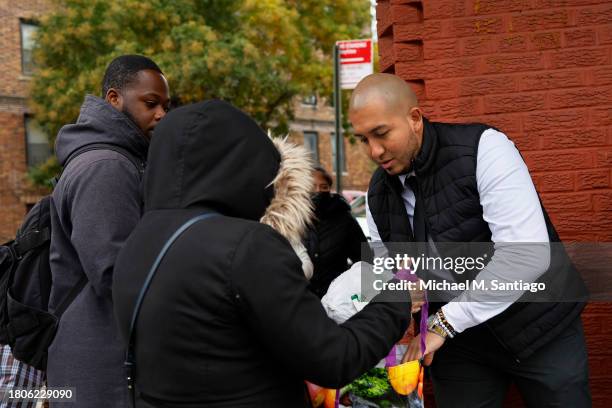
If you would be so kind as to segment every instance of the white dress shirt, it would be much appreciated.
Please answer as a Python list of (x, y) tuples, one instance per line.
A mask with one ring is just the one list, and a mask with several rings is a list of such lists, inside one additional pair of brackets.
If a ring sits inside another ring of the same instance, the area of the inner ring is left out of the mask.
[[(514, 280), (518, 275), (524, 282), (532, 282), (548, 269), (550, 258), (548, 245), (549, 239), (543, 214), (537, 194), (526, 165), (513, 143), (502, 133), (493, 129), (488, 129), (482, 133), (478, 148), (476, 172), (477, 186), (484, 219), (490, 228), (496, 252), (485, 268), (478, 274), (477, 279)], [(465, 291), (443, 307), (443, 311), (448, 321), (458, 333), (475, 326), (501, 313), (511, 305), (513, 301), (491, 302), (475, 301), (473, 295)], [(402, 198), (412, 226), (413, 220), (415, 197), (410, 187), (404, 187)], [(372, 217), (366, 199), (366, 216), (372, 242), (382, 241)], [(534, 245), (522, 246), (520, 256), (516, 255), (517, 247), (505, 243), (546, 243), (545, 247)], [(413, 172), (409, 174), (398, 176), (403, 185), (406, 177), (415, 176)], [(507, 276), (509, 270), (516, 271), (517, 275), (511, 277)], [(508, 265), (508, 260), (512, 260), (512, 265)]]

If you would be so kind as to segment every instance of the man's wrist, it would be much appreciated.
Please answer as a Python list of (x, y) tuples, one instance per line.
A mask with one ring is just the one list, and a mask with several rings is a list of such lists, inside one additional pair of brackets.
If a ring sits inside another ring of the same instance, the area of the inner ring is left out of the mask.
[(450, 338), (451, 337), (452, 338), (457, 335), (457, 333), (453, 326), (450, 324), (446, 318), (442, 309), (439, 309), (436, 313), (441, 324), (444, 329), (448, 332)]
[(428, 325), (428, 327), (427, 331), (436, 335), (444, 339), (448, 338), (448, 334), (440, 325), (430, 324), (432, 325)]
[(449, 323), (447, 322), (441, 309), (434, 314), (429, 317), (427, 327), (429, 332), (431, 332), (445, 339), (447, 338), (453, 338), (457, 333)]

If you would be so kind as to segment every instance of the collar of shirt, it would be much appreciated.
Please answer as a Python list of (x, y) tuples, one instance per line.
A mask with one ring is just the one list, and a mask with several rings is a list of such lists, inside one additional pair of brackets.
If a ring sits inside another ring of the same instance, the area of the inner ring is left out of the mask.
[(407, 177), (410, 177), (415, 176), (415, 171), (413, 170), (412, 169), (409, 173), (398, 175), (398, 177), (404, 189), (406, 188), (405, 182)]

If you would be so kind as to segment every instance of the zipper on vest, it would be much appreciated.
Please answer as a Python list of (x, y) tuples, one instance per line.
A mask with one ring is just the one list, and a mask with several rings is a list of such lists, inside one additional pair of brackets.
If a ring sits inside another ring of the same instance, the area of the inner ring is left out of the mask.
[(521, 362), (520, 360), (509, 348), (501, 339), (494, 330), (489, 324), (485, 323), (485, 324), (487, 328), (493, 335), (498, 342), (510, 355), (516, 362), (520, 364)]

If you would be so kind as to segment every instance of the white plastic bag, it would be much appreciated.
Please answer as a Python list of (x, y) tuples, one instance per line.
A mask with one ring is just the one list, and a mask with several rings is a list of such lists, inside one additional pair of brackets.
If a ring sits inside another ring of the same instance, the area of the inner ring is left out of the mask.
[(362, 302), (361, 286), (362, 272), (367, 273), (371, 273), (372, 266), (365, 262), (357, 262), (351, 266), (351, 268), (340, 275), (331, 283), (326, 294), (322, 299), (322, 303), (325, 310), (329, 317), (333, 319), (337, 324), (343, 323), (363, 308), (369, 302)]

